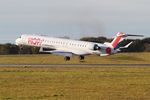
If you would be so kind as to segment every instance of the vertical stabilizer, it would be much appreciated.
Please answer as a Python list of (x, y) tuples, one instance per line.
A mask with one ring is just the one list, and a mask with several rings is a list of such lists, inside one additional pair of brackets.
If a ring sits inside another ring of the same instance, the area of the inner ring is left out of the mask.
[(118, 32), (113, 41), (112, 40), (111, 45), (114, 49), (118, 44), (119, 42), (123, 41), (124, 38), (122, 37), (126, 34), (122, 32)]

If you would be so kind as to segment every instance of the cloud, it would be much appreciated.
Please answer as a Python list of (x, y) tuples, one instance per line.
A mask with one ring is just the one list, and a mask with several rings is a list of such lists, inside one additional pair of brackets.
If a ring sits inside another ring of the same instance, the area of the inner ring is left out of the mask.
[[(1, 0), (0, 3), (0, 31), (0, 35), (3, 33), (8, 34), (13, 36), (14, 34), (22, 32), (25, 33), (42, 33), (50, 35), (67, 35), (75, 37), (81, 37), (87, 35), (97, 36), (101, 34), (102, 35), (113, 35), (114, 32), (119, 31), (130, 31), (137, 32), (139, 31), (144, 33), (149, 32), (149, 27), (150, 13), (148, 13), (150, 8), (149, 3), (150, 5), (150, 0), (123, 0), (125, 1), (117, 0), (42, 0), (44, 1), (38, 0)], [(108, 33), (109, 34), (104, 34), (104, 33)]]

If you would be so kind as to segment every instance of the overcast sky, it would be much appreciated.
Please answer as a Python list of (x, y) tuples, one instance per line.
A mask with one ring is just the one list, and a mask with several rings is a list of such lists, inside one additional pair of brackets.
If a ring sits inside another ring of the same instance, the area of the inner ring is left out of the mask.
[(59, 37), (68, 36), (74, 39), (78, 39), (84, 36), (101, 36), (101, 35), (105, 36), (110, 37), (114, 36), (117, 32), (121, 31), (131, 33), (139, 34), (143, 34), (148, 37), (150, 33), (150, 0), (0, 0), (0, 43), (13, 43), (17, 37), (22, 34), (40, 34)]

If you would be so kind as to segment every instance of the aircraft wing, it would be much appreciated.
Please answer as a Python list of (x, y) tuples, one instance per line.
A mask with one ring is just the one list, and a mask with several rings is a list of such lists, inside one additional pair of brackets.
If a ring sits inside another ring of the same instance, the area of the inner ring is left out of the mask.
[(56, 55), (67, 56), (71, 57), (72, 56), (72, 52), (68, 52), (59, 50), (52, 50), (54, 51), (50, 51), (48, 52)]
[(53, 54), (65, 56), (72, 56), (73, 54), (78, 55), (88, 55), (88, 52), (87, 52), (83, 50), (70, 49), (66, 48), (58, 48), (55, 50), (50, 50), (44, 51), (42, 47), (40, 48), (40, 52), (52, 53)]

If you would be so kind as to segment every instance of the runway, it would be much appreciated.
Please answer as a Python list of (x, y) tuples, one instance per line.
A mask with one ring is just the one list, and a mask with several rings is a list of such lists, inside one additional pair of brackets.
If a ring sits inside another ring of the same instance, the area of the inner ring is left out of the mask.
[(150, 67), (150, 64), (0, 64), (0, 67)]

